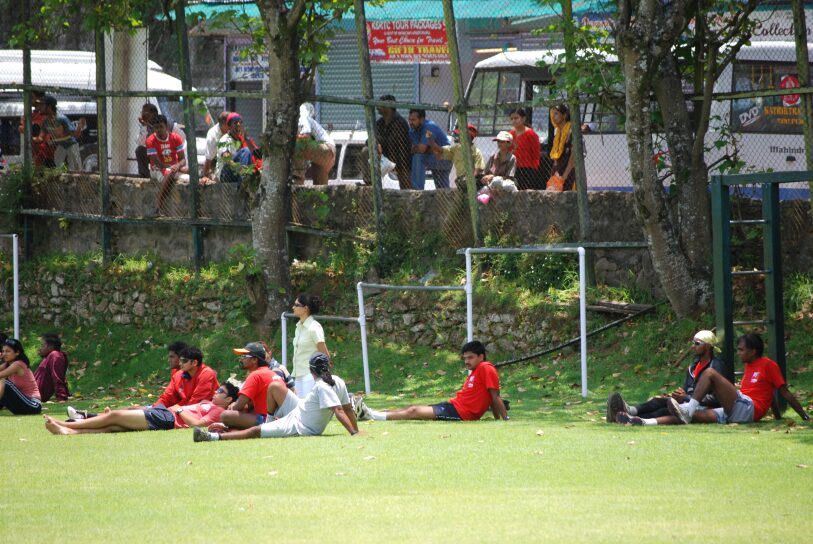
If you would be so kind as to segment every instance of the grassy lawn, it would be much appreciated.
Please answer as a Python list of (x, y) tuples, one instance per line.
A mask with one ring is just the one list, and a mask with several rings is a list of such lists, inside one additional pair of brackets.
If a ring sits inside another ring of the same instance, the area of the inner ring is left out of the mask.
[[(610, 392), (620, 390), (633, 402), (681, 385), (687, 361), (675, 363), (699, 324), (675, 319), (665, 311), (590, 339), (590, 397), (580, 398), (578, 353), (555, 354), (500, 370), (504, 394), (512, 400), (511, 422), (442, 423), (374, 422), (361, 424), (367, 435), (350, 438), (334, 420), (323, 437), (195, 444), (190, 430), (65, 437), (50, 436), (39, 417), (16, 417), (0, 411), (0, 452), (7, 477), (1, 504), (0, 542), (218, 542), (222, 541), (483, 542), (661, 542), (671, 540), (739, 542), (806, 541), (810, 523), (800, 513), (813, 510), (813, 429), (791, 412), (787, 421), (768, 420), (757, 425), (636, 428), (604, 424), (604, 402)], [(162, 346), (171, 339), (165, 331), (113, 327), (64, 331), (72, 357), (71, 385), (82, 397), (73, 403), (82, 408), (152, 402), (167, 374)], [(456, 352), (406, 346), (387, 338), (370, 338), (374, 393), (367, 402), (378, 409), (447, 399), (463, 382), (463, 370)], [(813, 320), (802, 318), (788, 321), (788, 375), (791, 389), (809, 411), (813, 408), (813, 369), (810, 360)], [(239, 371), (227, 347), (243, 344), (250, 330), (237, 325), (191, 337), (222, 378)], [(339, 373), (355, 391), (363, 389), (358, 341), (351, 328), (327, 330)], [(24, 339), (32, 354), (40, 328), (32, 327)], [(64, 406), (49, 402), (46, 412), (64, 420)], [(490, 354), (496, 362), (505, 354)]]

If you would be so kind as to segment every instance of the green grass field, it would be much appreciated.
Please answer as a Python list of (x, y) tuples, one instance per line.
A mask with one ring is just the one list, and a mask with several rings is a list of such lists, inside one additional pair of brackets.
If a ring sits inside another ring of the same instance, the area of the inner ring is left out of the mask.
[[(805, 542), (811, 533), (806, 513), (813, 509), (813, 429), (791, 412), (785, 421), (768, 420), (756, 425), (635, 428), (604, 423), (604, 401), (616, 389), (633, 401), (680, 386), (686, 364), (675, 362), (699, 324), (676, 320), (664, 311), (590, 340), (590, 397), (580, 399), (577, 353), (556, 354), (502, 370), (503, 393), (512, 400), (511, 422), (442, 423), (372, 422), (360, 425), (367, 435), (351, 438), (334, 420), (322, 437), (195, 444), (190, 430), (56, 437), (46, 432), (41, 417), (16, 417), (0, 411), (0, 450), (6, 475), (4, 492), (0, 496), (0, 542), (204, 542), (249, 541), (306, 542), (662, 542), (675, 540), (737, 542)], [(170, 339), (164, 331), (113, 327), (65, 332), (72, 357), (71, 386), (82, 395), (75, 405), (95, 408), (152, 402), (167, 374), (162, 347)], [(456, 353), (401, 345), (382, 337), (370, 339), (374, 391), (367, 403), (377, 409), (443, 400), (460, 387), (464, 374)], [(813, 408), (813, 371), (810, 360), (813, 319), (799, 319), (788, 322), (789, 383), (807, 410)], [(363, 389), (357, 337), (334, 328), (328, 332), (338, 371), (354, 391)], [(250, 334), (238, 325), (204, 337), (193, 337), (222, 377), (238, 370), (227, 349)], [(47, 413), (64, 420), (64, 405), (47, 403)], [(32, 327), (26, 345), (33, 346), (40, 329)]]

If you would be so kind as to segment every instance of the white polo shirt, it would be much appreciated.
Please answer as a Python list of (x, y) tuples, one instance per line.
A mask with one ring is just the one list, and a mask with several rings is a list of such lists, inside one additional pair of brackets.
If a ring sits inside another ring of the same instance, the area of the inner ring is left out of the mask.
[(310, 358), (318, 349), (317, 345), (325, 340), (324, 332), (322, 326), (311, 315), (303, 321), (297, 321), (293, 343), (293, 368), (292, 375), (297, 378), (310, 374), (309, 364)]

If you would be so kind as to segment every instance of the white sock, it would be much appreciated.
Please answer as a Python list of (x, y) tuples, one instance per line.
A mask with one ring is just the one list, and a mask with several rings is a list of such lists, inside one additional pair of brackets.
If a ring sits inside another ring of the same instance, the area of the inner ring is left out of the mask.
[(657, 419), (653, 418), (643, 418), (642, 420), (644, 425), (658, 425)]
[(694, 413), (698, 407), (700, 403), (696, 399), (692, 398), (691, 398), (687, 404), (686, 402), (687, 410), (690, 416), (693, 416)]
[(220, 435), (219, 433), (211, 432), (210, 435), (212, 441), (217, 441), (220, 439)]
[(385, 421), (387, 418), (387, 412), (383, 411), (370, 410), (369, 413), (371, 418), (376, 421)]
[(638, 414), (637, 408), (634, 406), (628, 406), (628, 408), (627, 413), (632, 416), (637, 416)]

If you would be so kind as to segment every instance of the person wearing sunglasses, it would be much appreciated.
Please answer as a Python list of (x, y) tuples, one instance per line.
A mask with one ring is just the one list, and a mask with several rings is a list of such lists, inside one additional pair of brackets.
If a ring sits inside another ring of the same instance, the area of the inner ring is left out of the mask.
[(270, 369), (267, 360), (267, 352), (260, 342), (250, 342), (242, 348), (233, 348), (233, 353), (239, 357), (241, 368), (247, 372), (247, 377), (240, 390), (237, 398), (221, 416), (221, 423), (212, 430), (233, 429), (245, 429), (264, 423), (269, 412), (269, 396), (272, 400), (271, 413), (278, 409), (273, 399), (278, 399), (283, 403), (288, 390), (284, 379)]
[(321, 303), (319, 297), (308, 294), (299, 294), (295, 300), (292, 309), (294, 314), (299, 320), (296, 325), (293, 343), (293, 375), (295, 379), (295, 388), (297, 396), (301, 399), (305, 398), (315, 384), (315, 380), (309, 369), (309, 361), (312, 354), (317, 352), (324, 353), (330, 358), (329, 352), (325, 343), (325, 336), (321, 324), (315, 320), (313, 316), (318, 313)]
[(227, 382), (217, 388), (212, 399), (191, 405), (174, 407), (169, 409), (162, 405), (132, 409), (111, 410), (92, 418), (73, 421), (60, 421), (48, 416), (44, 416), (46, 429), (54, 435), (69, 435), (155, 430), (169, 430), (187, 428), (191, 426), (206, 425), (218, 422), (223, 411), (237, 397), (237, 386)]
[[(715, 355), (719, 352), (718, 338), (711, 330), (700, 330), (694, 336), (691, 343), (691, 349), (695, 356), (694, 362), (688, 367), (683, 386), (678, 388), (669, 395), (656, 396), (638, 405), (628, 405), (617, 391), (609, 396), (607, 406), (607, 422), (637, 425), (659, 425), (680, 424), (679, 420), (670, 414), (668, 404), (670, 399), (675, 399), (679, 402), (689, 401), (702, 374), (709, 369), (713, 369), (721, 375), (726, 375), (726, 364)], [(714, 408), (721, 406), (712, 392), (702, 398), (703, 407)]]

